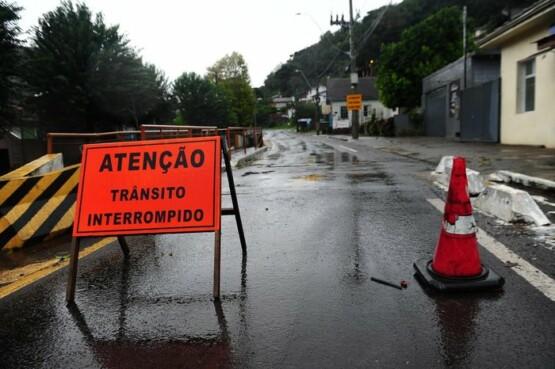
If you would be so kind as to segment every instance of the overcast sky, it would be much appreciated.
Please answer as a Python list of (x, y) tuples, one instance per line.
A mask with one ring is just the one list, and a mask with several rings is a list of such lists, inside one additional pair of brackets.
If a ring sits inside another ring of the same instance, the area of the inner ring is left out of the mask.
[[(132, 0), (86, 0), (86, 4), (95, 12), (103, 12), (106, 24), (119, 24), (122, 32), (126, 34), (135, 48), (139, 49), (145, 61), (152, 63), (165, 72), (170, 79), (174, 79), (184, 72), (195, 72), (204, 75), (207, 67), (226, 54), (236, 51), (244, 56), (248, 65), (253, 86), (261, 86), (266, 77), (278, 64), (286, 61), (292, 53), (310, 45), (318, 40), (321, 33), (330, 29), (329, 21), (330, 13), (348, 15), (348, 0), (158, 0), (154, 1)], [(20, 25), (25, 32), (37, 24), (39, 17), (57, 6), (61, 0), (10, 0), (23, 8)], [(390, 0), (353, 0), (353, 7), (363, 15), (370, 10), (385, 4)]]

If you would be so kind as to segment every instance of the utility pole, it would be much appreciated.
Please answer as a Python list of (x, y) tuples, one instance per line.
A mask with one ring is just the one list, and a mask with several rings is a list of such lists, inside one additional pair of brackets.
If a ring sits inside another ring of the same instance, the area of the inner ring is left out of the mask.
[(463, 40), (463, 80), (462, 87), (458, 90), (459, 96), (459, 113), (458, 111), (459, 129), (456, 136), (461, 137), (461, 132), (464, 125), (464, 116), (463, 95), (467, 86), (467, 7), (468, 6), (464, 5), (462, 15), (462, 23), (463, 28), (462, 32)]
[[(316, 84), (315, 91), (316, 95), (314, 99), (315, 107), (314, 119), (315, 123), (315, 127), (317, 135), (320, 135), (320, 131), (319, 112), (320, 107), (319, 102), (320, 104), (319, 89), (319, 78), (316, 82)], [(313, 87), (304, 73), (301, 69), (297, 69), (294, 71), (300, 73), (309, 88), (309, 93), (312, 92)]]
[(463, 48), (464, 64), (463, 71), (464, 69), (463, 76), (463, 87), (461, 88), (465, 89), (466, 87), (467, 81), (466, 83), (467, 77), (467, 24), (467, 9), (466, 5), (464, 6), (463, 7), (462, 19), (463, 27)]
[[(350, 50), (349, 54), (350, 60), (350, 73), (351, 93), (355, 95), (357, 91), (358, 79), (358, 74), (356, 64), (355, 48), (354, 44), (353, 35), (353, 28), (354, 22), (352, 0), (349, 0), (349, 22), (345, 21), (342, 15), (341, 20), (336, 16), (335, 22), (331, 16), (330, 20), (330, 25), (339, 25), (343, 27), (348, 26), (349, 32), (349, 42)], [(353, 139), (359, 139), (359, 110), (351, 110), (352, 136)]]

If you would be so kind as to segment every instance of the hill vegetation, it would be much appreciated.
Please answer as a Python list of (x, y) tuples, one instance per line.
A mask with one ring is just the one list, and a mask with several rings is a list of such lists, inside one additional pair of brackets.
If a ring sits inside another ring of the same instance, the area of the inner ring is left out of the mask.
[[(382, 54), (388, 45), (399, 42), (404, 31), (418, 24), (444, 8), (455, 7), (461, 10), (463, 5), (467, 5), (469, 29), (477, 29), (488, 32), (509, 19), (511, 15), (534, 2), (534, 0), (405, 0), (397, 4), (372, 10), (354, 24), (353, 30), (356, 52), (356, 63), (360, 76), (376, 76), (382, 61)], [(301, 69), (314, 86), (317, 82), (324, 84), (326, 76), (339, 77), (348, 77), (349, 58), (347, 53), (349, 49), (347, 29), (340, 29), (335, 32), (328, 32), (322, 35), (319, 42), (297, 52), (279, 68), (268, 76), (264, 84), (265, 95), (300, 96), (306, 93), (308, 89), (305, 82), (296, 70)], [(458, 25), (449, 23), (450, 30), (443, 29), (438, 31), (444, 38), (433, 37), (419, 40), (422, 45), (436, 50), (439, 43), (453, 44), (453, 37), (458, 37), (460, 45), (459, 56), (462, 55), (462, 22)], [(371, 35), (365, 39), (365, 34), (373, 27), (384, 10), (385, 14)], [(451, 50), (447, 56), (442, 55), (438, 58), (445, 62), (453, 58)], [(425, 57), (436, 57), (429, 54)]]

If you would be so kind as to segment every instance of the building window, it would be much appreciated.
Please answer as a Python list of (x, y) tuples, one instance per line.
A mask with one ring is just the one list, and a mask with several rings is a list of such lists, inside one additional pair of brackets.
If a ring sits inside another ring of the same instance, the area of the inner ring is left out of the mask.
[(348, 111), (346, 106), (341, 106), (340, 117), (342, 119), (348, 119)]
[(364, 116), (367, 117), (368, 115), (368, 110), (369, 106), (368, 105), (364, 105), (364, 109), (363, 107), (364, 112)]
[(536, 70), (535, 59), (531, 59), (519, 63), (519, 73), (518, 104), (520, 112), (524, 112), (533, 111), (535, 108), (535, 72)]

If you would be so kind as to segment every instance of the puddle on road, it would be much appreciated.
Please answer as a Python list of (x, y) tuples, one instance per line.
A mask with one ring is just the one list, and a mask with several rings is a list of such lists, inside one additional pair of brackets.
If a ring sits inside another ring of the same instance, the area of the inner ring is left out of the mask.
[(382, 172), (368, 172), (364, 173), (347, 173), (347, 177), (352, 183), (357, 184), (355, 183), (373, 182), (382, 181), (386, 183), (384, 184), (390, 185), (394, 184), (390, 176)]
[(333, 165), (335, 162), (334, 152), (326, 152), (322, 154), (314, 152), (313, 151), (310, 155), (309, 160), (312, 161), (317, 164), (324, 164)]
[(264, 171), (260, 172), (256, 171), (248, 171), (241, 175), (243, 177), (249, 176), (252, 175), (263, 174), (267, 174), (275, 172), (274, 170), (267, 170), (269, 171)]
[(307, 181), (316, 182), (321, 181), (326, 179), (328, 178), (324, 175), (316, 174), (310, 174), (308, 175), (301, 176), (297, 177), (293, 177), (296, 179), (299, 179)]

